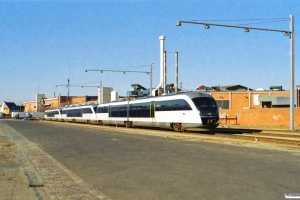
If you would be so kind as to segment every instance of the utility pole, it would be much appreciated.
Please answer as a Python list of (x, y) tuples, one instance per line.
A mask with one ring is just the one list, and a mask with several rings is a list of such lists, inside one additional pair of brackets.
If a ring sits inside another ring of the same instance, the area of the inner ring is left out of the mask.
[[(69, 100), (69, 88), (72, 87), (82, 87), (80, 88), (89, 87), (95, 87), (99, 88), (99, 86), (92, 86), (78, 85), (70, 85), (69, 82), (69, 78), (68, 80), (68, 84), (66, 85), (56, 85), (56, 87), (62, 86), (67, 87), (68, 87), (68, 102)], [(100, 88), (101, 86), (101, 81), (100, 83)]]
[(92, 71), (100, 71), (100, 73), (107, 72), (122, 72), (124, 75), (126, 72), (133, 73), (145, 73), (150, 75), (150, 96), (152, 96), (152, 65), (155, 63), (151, 63), (150, 66), (150, 71), (135, 71), (119, 70), (111, 70), (95, 69), (86, 69), (85, 72)]
[(295, 99), (294, 90), (295, 86), (294, 85), (294, 38), (294, 19), (293, 15), (290, 15), (289, 20), (290, 30), (280, 30), (263, 28), (247, 27), (243, 26), (239, 26), (220, 24), (214, 24), (205, 22), (185, 21), (181, 21), (181, 20), (177, 22), (176, 26), (181, 26), (182, 23), (193, 24), (204, 25), (206, 30), (210, 28), (210, 26), (214, 26), (230, 28), (236, 28), (243, 29), (247, 33), (251, 31), (249, 30), (256, 30), (274, 32), (279, 32), (284, 33), (284, 36), (289, 36), (290, 42), (290, 130), (295, 130), (294, 123), (294, 97)]

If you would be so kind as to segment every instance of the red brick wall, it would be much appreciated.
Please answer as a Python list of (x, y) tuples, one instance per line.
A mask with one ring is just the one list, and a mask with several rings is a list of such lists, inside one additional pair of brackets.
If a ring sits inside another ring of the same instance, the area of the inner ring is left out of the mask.
[[(237, 123), (241, 125), (260, 126), (290, 127), (290, 108), (261, 108), (259, 109), (241, 109), (221, 110), (219, 111), (220, 115), (226, 116), (224, 115), (226, 115), (230, 118), (237, 116)], [(295, 108), (295, 110), (294, 123), (295, 127), (300, 127), (300, 108)], [(236, 120), (228, 120), (227, 123), (230, 124), (234, 124)], [(225, 122), (224, 120), (220, 120), (221, 125), (222, 124), (226, 123)]]
[(244, 92), (211, 92), (210, 94), (212, 95), (214, 99), (219, 100), (229, 100), (230, 106), (231, 109), (235, 109), (252, 108), (259, 108), (261, 107), (260, 104), (255, 106), (254, 101), (255, 96), (259, 95), (260, 96), (289, 96), (289, 91), (252, 91), (248, 92), (246, 91)]
[(52, 109), (57, 108), (59, 107), (58, 103), (58, 99), (45, 99), (44, 101), (46, 105), (49, 105), (50, 103), (50, 106), (46, 106), (44, 110)]
[(87, 102), (87, 97), (86, 96), (82, 96), (80, 97), (72, 97), (71, 102), (69, 103), (74, 104)]

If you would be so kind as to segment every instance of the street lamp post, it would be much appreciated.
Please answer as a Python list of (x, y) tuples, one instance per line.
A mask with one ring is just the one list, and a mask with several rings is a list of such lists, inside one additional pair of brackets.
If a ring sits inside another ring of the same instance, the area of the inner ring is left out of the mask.
[(56, 85), (56, 87), (60, 86), (71, 87), (83, 87), (81, 88), (88, 87), (100, 87), (98, 86), (91, 86), (77, 85)]
[[(68, 85), (56, 85), (56, 87), (62, 86), (67, 87), (68, 87), (68, 101), (70, 101), (69, 98), (69, 87), (82, 87), (80, 88), (89, 87), (98, 87), (99, 89), (99, 86), (91, 86), (77, 85), (70, 85), (69, 82), (69, 78), (68, 80)], [(101, 88), (101, 83), (100, 86)]]
[(294, 130), (294, 86), (295, 88), (294, 79), (294, 18), (291, 14), (290, 17), (290, 77), (291, 75), (290, 80), (290, 130)]
[(210, 26), (217, 26), (231, 28), (237, 28), (244, 29), (245, 32), (249, 32), (251, 30), (258, 30), (275, 32), (279, 32), (284, 33), (285, 36), (289, 36), (290, 42), (290, 130), (294, 130), (294, 87), (294, 37), (294, 18), (291, 14), (289, 19), (290, 25), (290, 30), (278, 30), (274, 29), (258, 28), (241, 26), (237, 26), (220, 24), (215, 24), (203, 22), (187, 21), (181, 21), (183, 20), (178, 21), (176, 25), (180, 27), (182, 23), (204, 25), (206, 30), (210, 28)]
[(125, 74), (126, 72), (133, 73), (145, 73), (150, 75), (150, 96), (152, 96), (152, 65), (155, 63), (151, 63), (150, 66), (150, 71), (135, 71), (119, 70), (110, 70), (94, 69), (86, 69), (85, 72), (92, 71), (100, 71), (102, 74), (104, 71), (111, 72), (121, 72)]

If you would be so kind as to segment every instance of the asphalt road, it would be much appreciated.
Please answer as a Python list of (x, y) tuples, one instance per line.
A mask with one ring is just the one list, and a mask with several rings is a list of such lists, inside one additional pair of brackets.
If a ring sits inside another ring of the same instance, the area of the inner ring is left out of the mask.
[(7, 120), (6, 123), (41, 148), (90, 185), (112, 199), (236, 199), (285, 199), (284, 194), (290, 192), (300, 192), (300, 153), (255, 148), (188, 140), (138, 134), (133, 134), (88, 128), (70, 124), (32, 121), (21, 121)]

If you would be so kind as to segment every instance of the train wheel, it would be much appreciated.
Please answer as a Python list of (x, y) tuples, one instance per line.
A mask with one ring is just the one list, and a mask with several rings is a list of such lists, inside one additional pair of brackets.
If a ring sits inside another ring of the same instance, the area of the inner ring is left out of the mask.
[(132, 128), (132, 122), (130, 121), (126, 121), (125, 124), (127, 128)]
[(181, 125), (183, 124), (178, 123), (174, 123), (173, 125), (172, 123), (173, 130), (179, 132), (184, 132), (187, 130)]
[(173, 123), (175, 124), (172, 124), (173, 128), (173, 130), (179, 132), (181, 128), (181, 125), (177, 123)]
[(187, 130), (181, 125), (180, 129), (181, 127), (180, 131), (182, 132), (185, 132)]

